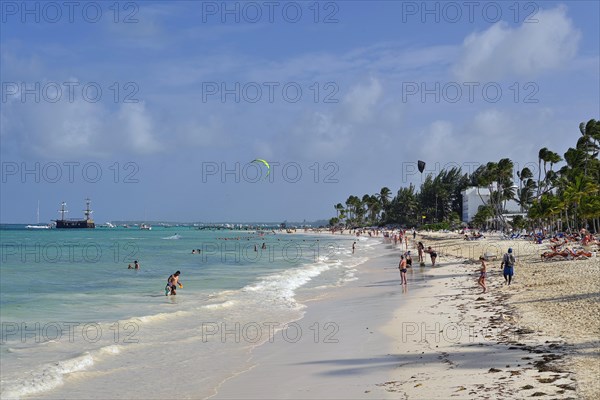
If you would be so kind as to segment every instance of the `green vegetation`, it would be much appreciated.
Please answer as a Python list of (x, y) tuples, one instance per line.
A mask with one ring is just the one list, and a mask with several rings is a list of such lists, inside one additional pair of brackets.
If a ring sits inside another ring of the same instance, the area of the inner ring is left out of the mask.
[[(518, 186), (513, 180), (514, 163), (508, 157), (482, 165), (470, 175), (462, 172), (459, 167), (440, 171), (437, 176), (427, 175), (419, 190), (412, 184), (407, 187), (401, 187), (392, 199), (389, 187), (383, 187), (380, 192), (372, 195), (366, 194), (361, 197), (350, 195), (344, 204), (339, 203), (334, 206), (337, 215), (329, 220), (331, 226), (343, 225), (348, 227), (396, 224), (406, 226), (420, 226), (426, 229), (450, 229), (459, 226), (462, 218), (462, 191), (471, 186), (488, 189), (490, 195), (486, 205), (480, 207), (471, 224), (477, 227), (489, 226), (490, 221), (494, 221), (497, 228), (513, 227), (518, 228), (548, 227), (552, 230), (573, 230), (585, 227), (594, 232), (600, 232), (600, 163), (598, 156), (600, 149), (600, 121), (592, 120), (579, 125), (580, 135), (574, 147), (567, 150), (563, 157), (545, 147), (539, 150), (537, 179), (528, 167), (517, 172)], [(527, 216), (516, 216), (510, 223), (503, 214), (508, 200), (515, 200)], [(555, 166), (564, 161), (565, 165), (555, 171)]]

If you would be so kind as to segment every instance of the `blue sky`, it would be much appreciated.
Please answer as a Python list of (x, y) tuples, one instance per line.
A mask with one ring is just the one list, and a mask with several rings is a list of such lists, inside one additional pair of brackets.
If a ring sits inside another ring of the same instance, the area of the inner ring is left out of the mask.
[[(545, 146), (561, 154), (577, 140), (579, 122), (600, 118), (599, 3), (594, 1), (544, 2), (481, 2), (471, 10), (468, 2), (395, 2), (389, 1), (273, 2), (272, 19), (266, 2), (228, 2), (229, 15), (221, 2), (120, 2), (117, 14), (113, 2), (83, 2), (71, 11), (59, 2), (3, 2), (0, 40), (2, 89), (0, 131), (2, 167), (0, 222), (34, 222), (38, 199), (42, 222), (56, 217), (60, 201), (67, 201), (73, 217), (78, 217), (85, 197), (92, 197), (97, 222), (124, 219), (187, 221), (255, 221), (312, 220), (334, 216), (333, 204), (344, 201), (351, 194), (373, 194), (386, 185), (394, 191), (422, 178), (413, 172), (418, 159), (425, 160), (431, 173), (444, 166), (460, 165), (467, 171), (480, 163), (510, 157), (520, 166), (530, 163), (537, 167), (537, 151)], [(274, 165), (268, 177), (262, 164), (250, 162), (259, 157)]]

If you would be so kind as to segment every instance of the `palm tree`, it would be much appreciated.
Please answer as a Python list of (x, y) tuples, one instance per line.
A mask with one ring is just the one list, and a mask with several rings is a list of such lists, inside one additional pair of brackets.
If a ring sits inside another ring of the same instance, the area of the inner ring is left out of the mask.
[(584, 163), (584, 176), (587, 176), (589, 160), (595, 158), (597, 159), (600, 148), (599, 144), (600, 142), (600, 121), (592, 119), (585, 123), (580, 123), (579, 128), (582, 135), (577, 143), (577, 148), (583, 150), (586, 156)]
[[(504, 211), (507, 201), (515, 198), (523, 210), (527, 211), (530, 224), (537, 220), (537, 226), (548, 226), (554, 230), (559, 217), (565, 221), (568, 228), (587, 224), (591, 218), (594, 232), (600, 231), (600, 163), (598, 157), (600, 150), (600, 121), (592, 119), (579, 125), (580, 136), (575, 147), (569, 149), (563, 154), (566, 164), (556, 171), (552, 168), (564, 159), (544, 146), (538, 153), (538, 174), (537, 183), (531, 170), (525, 167), (517, 173), (519, 186), (514, 186), (512, 174), (513, 162), (506, 158), (480, 166), (472, 175), (462, 174), (459, 168), (443, 170), (436, 176), (428, 174), (418, 192), (412, 184), (407, 188), (400, 188), (394, 198), (390, 200), (390, 188), (382, 187), (378, 194), (359, 196), (350, 195), (343, 206), (341, 202), (334, 206), (338, 222), (345, 220), (346, 224), (381, 223), (417, 224), (421, 222), (420, 215), (425, 214), (429, 217), (428, 221), (449, 222), (462, 212), (461, 191), (469, 184), (476, 187), (480, 197), (486, 205), (477, 216), (477, 224), (486, 225), (491, 218), (506, 225)], [(484, 200), (479, 188), (487, 188), (490, 194), (488, 202)], [(528, 221), (520, 221), (520, 226)]]
[(346, 201), (346, 209), (348, 216), (347, 222), (351, 224), (360, 224), (362, 219), (363, 212), (361, 200), (357, 196), (351, 195)]
[(507, 222), (504, 216), (504, 210), (506, 207), (506, 202), (513, 199), (515, 196), (515, 188), (512, 180), (514, 165), (512, 161), (507, 158), (502, 158), (497, 165), (497, 175), (496, 179), (497, 185), (497, 189), (499, 193), (499, 200), (498, 205), (499, 216), (504, 225), (507, 226)]
[(600, 219), (600, 196), (596, 195), (591, 196), (587, 196), (582, 202), (579, 210), (581, 217), (585, 220), (593, 220), (593, 228), (594, 232), (598, 232), (600, 228), (596, 222), (599, 217)]
[(543, 160), (545, 164), (545, 162), (547, 154), (549, 151), (546, 147), (544, 147), (538, 151), (538, 183), (537, 185), (538, 189), (537, 196), (538, 200), (541, 195), (540, 191), (541, 189), (541, 163)]
[(368, 196), (366, 203), (367, 207), (367, 212), (369, 216), (369, 220), (371, 225), (376, 225), (378, 222), (378, 217), (379, 213), (382, 209), (381, 203), (376, 195)]
[(482, 228), (487, 226), (489, 220), (494, 217), (494, 212), (493, 208), (489, 205), (483, 205), (479, 206), (478, 210), (473, 219), (472, 223), (477, 227)]
[(382, 187), (380, 191), (376, 196), (378, 200), (380, 203), (380, 209), (383, 211), (381, 221), (382, 219), (382, 223), (387, 217), (387, 214), (389, 209), (390, 203), (391, 190), (387, 187)]
[[(579, 175), (573, 180), (568, 183), (564, 191), (563, 197), (566, 203), (573, 206), (573, 215), (574, 223), (577, 224), (577, 219), (578, 209), (584, 199), (591, 195), (595, 194), (599, 189), (599, 184), (592, 182), (583, 175)], [(584, 226), (587, 221), (583, 220)]]
[(384, 222), (402, 224), (416, 224), (417, 222), (416, 218), (420, 204), (416, 194), (414, 185), (410, 184), (408, 188), (400, 188), (398, 191), (396, 196), (391, 200), (389, 208), (389, 214), (385, 216), (387, 218)]
[(386, 205), (389, 204), (389, 199), (391, 195), (391, 190), (387, 187), (382, 187), (380, 191), (377, 195), (377, 197), (381, 204), (381, 206), (385, 208)]
[(517, 192), (517, 202), (521, 209), (521, 213), (523, 210), (527, 210), (533, 199), (533, 195), (535, 188), (535, 183), (532, 178), (533, 178), (533, 174), (529, 168), (526, 167), (516, 173), (519, 179), (519, 188)]
[(338, 217), (339, 219), (340, 213), (344, 211), (344, 207), (341, 203), (337, 203), (334, 207), (336, 211), (336, 217)]
[[(547, 192), (553, 188), (551, 185), (555, 182), (556, 173), (552, 169), (554, 164), (555, 164), (563, 160), (557, 153), (551, 151), (544, 147), (539, 151), (538, 160), (540, 170), (538, 172), (538, 191), (537, 198), (540, 198), (541, 195)], [(544, 179), (542, 180), (540, 179), (541, 173), (541, 164), (542, 160), (544, 167)], [(550, 170), (547, 169), (547, 164), (550, 163)]]
[(355, 214), (354, 213), (353, 205), (355, 201), (354, 202), (354, 198), (357, 196), (350, 195), (346, 201), (345, 203), (346, 207), (345, 208), (347, 215), (347, 221), (350, 222), (353, 218)]

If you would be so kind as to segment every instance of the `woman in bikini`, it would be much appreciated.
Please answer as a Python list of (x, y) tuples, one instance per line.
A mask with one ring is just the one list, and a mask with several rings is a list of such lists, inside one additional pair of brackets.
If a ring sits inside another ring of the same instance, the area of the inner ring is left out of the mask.
[(428, 246), (426, 252), (430, 254), (431, 261), (432, 263), (432, 267), (435, 266), (436, 259), (437, 257), (437, 253), (430, 247), (432, 246)]
[(418, 261), (421, 263), (425, 262), (424, 261), (423, 256), (424, 246), (422, 242), (418, 242), (417, 248), (418, 252)]
[(481, 267), (479, 270), (480, 275), (479, 276), (477, 284), (483, 288), (483, 289), (482, 293), (486, 293), (487, 289), (485, 281), (487, 270), (487, 268), (485, 263), (485, 259), (482, 255), (481, 257), (480, 255), (479, 260), (481, 263)]

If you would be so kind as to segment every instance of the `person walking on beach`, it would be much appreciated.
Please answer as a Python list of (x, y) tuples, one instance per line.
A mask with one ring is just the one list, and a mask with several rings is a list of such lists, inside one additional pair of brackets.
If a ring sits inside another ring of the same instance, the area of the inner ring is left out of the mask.
[(400, 257), (399, 269), (400, 271), (401, 281), (401, 285), (405, 285), (407, 284), (406, 275), (407, 269), (407, 265), (406, 260), (402, 254)]
[(352, 254), (354, 254), (355, 250), (356, 242), (355, 240), (352, 245)]
[(479, 256), (479, 260), (481, 263), (481, 267), (479, 271), (480, 273), (478, 280), (478, 285), (482, 287), (483, 290), (482, 293), (486, 293), (487, 289), (485, 281), (486, 276), (487, 272), (487, 269), (484, 256)]
[(503, 275), (505, 280), (505, 284), (510, 285), (514, 274), (514, 270), (515, 260), (513, 253), (512, 248), (509, 248), (507, 253), (504, 254), (503, 259), (501, 263), (501, 268), (503, 268)]
[(165, 289), (166, 292), (165, 295), (171, 294), (172, 295), (176, 295), (177, 284), (181, 289), (183, 286), (181, 282), (179, 282), (180, 271), (176, 271), (175, 273), (169, 276), (167, 285)]

